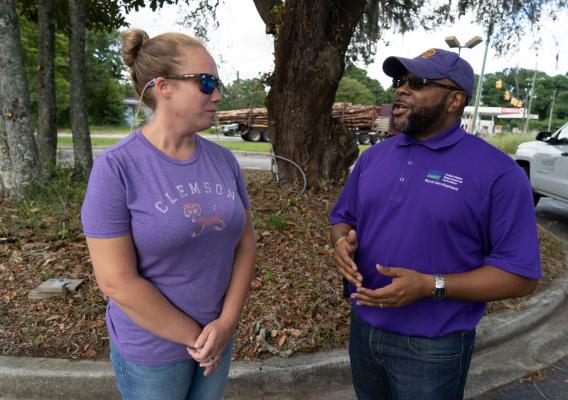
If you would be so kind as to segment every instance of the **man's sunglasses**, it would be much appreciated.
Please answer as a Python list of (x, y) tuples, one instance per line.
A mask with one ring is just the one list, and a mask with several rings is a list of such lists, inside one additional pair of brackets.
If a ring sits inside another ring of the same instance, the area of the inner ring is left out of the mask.
[(393, 88), (396, 89), (401, 87), (408, 82), (409, 88), (417, 91), (421, 90), (425, 87), (428, 86), (444, 88), (449, 90), (464, 91), (458, 87), (442, 84), (429, 79), (417, 77), (400, 77), (398, 78), (393, 78), (392, 83)]
[(198, 74), (188, 74), (170, 75), (164, 76), (165, 79), (184, 80), (193, 80), (191, 79), (199, 80), (199, 90), (206, 95), (211, 95), (216, 88), (221, 94), (222, 88), (222, 83), (220, 79), (210, 74), (202, 73)]

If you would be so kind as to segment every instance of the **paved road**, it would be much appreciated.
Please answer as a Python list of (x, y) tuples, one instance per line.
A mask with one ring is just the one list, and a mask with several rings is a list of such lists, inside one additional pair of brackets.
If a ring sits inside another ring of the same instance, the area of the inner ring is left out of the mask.
[(542, 371), (536, 372), (525, 378), (490, 392), (476, 399), (477, 400), (536, 400), (540, 399), (547, 400), (564, 400), (568, 399), (568, 358), (564, 358), (550, 367)]
[(563, 203), (549, 198), (541, 198), (536, 209), (536, 213), (538, 222), (566, 241), (568, 241), (568, 204)]
[[(568, 358), (564, 358), (542, 371), (535, 371), (526, 378), (521, 380), (516, 381), (497, 389), (477, 398), (477, 400), (564, 400), (568, 399)], [(568, 205), (558, 201), (547, 198), (542, 198), (539, 203), (536, 209), (536, 213), (538, 222), (549, 229), (564, 240), (568, 241)], [(568, 342), (564, 345), (568, 346)]]

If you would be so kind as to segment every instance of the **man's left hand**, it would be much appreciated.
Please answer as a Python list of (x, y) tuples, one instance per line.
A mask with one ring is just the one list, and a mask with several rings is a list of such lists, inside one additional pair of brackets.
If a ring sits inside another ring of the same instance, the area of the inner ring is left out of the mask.
[(393, 278), (391, 284), (374, 290), (362, 287), (358, 288), (356, 293), (352, 293), (352, 298), (356, 299), (357, 304), (383, 308), (390, 307), (400, 307), (411, 303), (419, 299), (431, 296), (435, 281), (433, 275), (424, 274), (411, 269), (392, 267), (383, 267), (377, 263), (377, 269), (380, 274)]

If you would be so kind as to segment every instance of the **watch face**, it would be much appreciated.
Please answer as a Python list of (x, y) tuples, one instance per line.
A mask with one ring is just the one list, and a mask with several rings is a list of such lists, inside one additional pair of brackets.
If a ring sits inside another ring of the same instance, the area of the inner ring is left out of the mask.
[(445, 298), (446, 292), (445, 288), (435, 288), (433, 291), (433, 299), (436, 300), (440, 300)]

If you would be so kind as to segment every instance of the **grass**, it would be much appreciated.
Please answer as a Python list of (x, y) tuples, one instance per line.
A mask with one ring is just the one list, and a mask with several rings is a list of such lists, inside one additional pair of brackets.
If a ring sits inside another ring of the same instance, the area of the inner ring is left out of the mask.
[[(121, 139), (117, 138), (91, 138), (92, 146), (110, 146), (119, 141)], [(58, 146), (72, 146), (72, 138), (70, 137), (58, 137)]]
[[(131, 132), (130, 126), (124, 125), (126, 126), (109, 126), (105, 125), (95, 126), (90, 125), (89, 128), (90, 132), (96, 134), (112, 133), (115, 134), (127, 134)], [(70, 127), (66, 127), (64, 128), (58, 128), (58, 132), (63, 133), (71, 133), (72, 131)]]
[[(263, 152), (268, 153), (271, 151), (271, 147), (270, 143), (260, 142), (246, 142), (244, 141), (228, 142), (221, 141), (217, 143), (231, 150), (249, 152)], [(119, 138), (101, 138), (95, 137), (91, 139), (92, 146), (110, 146), (119, 141)], [(58, 146), (72, 146), (72, 137), (58, 137)]]
[(489, 143), (498, 148), (504, 152), (508, 154), (514, 154), (519, 144), (524, 142), (531, 141), (535, 140), (533, 136), (529, 134), (523, 135), (504, 134), (493, 137), (487, 137), (486, 139)]
[(231, 150), (239, 151), (256, 152), (260, 152), (271, 153), (271, 144), (264, 142), (246, 142), (244, 141), (228, 142), (221, 141), (217, 143)]

